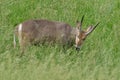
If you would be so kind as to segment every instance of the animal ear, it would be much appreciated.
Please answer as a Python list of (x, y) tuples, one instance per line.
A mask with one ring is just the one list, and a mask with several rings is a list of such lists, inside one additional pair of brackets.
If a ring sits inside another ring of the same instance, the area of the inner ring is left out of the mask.
[(78, 19), (76, 22), (77, 23), (79, 23)]
[(98, 22), (95, 26), (91, 26), (87, 28), (86, 33), (86, 35), (88, 35), (97, 27), (99, 23)]
[(93, 26), (89, 26), (85, 32), (86, 32), (86, 35), (90, 34), (92, 32), (93, 28)]
[(76, 27), (79, 31), (80, 27), (80, 23), (77, 19), (76, 23)]

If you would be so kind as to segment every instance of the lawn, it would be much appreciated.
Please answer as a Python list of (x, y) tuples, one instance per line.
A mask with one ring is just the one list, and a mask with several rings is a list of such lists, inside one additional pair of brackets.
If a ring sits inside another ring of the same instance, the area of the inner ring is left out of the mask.
[[(120, 0), (0, 0), (0, 80), (120, 80), (120, 25)], [(24, 55), (24, 56), (20, 57), (19, 55), (20, 53), (18, 41), (17, 42), (17, 46), (14, 50), (13, 43), (13, 37), (15, 26), (15, 25), (20, 23), (26, 20), (35, 19), (46, 19), (54, 21), (58, 21), (67, 23), (74, 27), (76, 26), (76, 20), (80, 20), (83, 15), (85, 15), (85, 18), (83, 24), (83, 29), (85, 29), (90, 25), (94, 25), (98, 22), (100, 22), (100, 24), (91, 35), (89, 35), (82, 46), (81, 50), (79, 52), (75, 51), (74, 47), (68, 49), (64, 52), (58, 45), (50, 46), (52, 45), (43, 45), (38, 47), (36, 46), (29, 46)]]

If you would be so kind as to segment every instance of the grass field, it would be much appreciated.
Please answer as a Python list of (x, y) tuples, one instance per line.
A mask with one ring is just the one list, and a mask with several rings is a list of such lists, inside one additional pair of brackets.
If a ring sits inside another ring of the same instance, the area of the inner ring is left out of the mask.
[[(0, 0), (0, 80), (120, 80), (120, 0)], [(77, 19), (80, 20), (83, 14), (85, 17), (83, 25), (83, 29), (87, 28), (88, 25), (95, 24), (100, 21), (100, 24), (92, 34), (87, 38), (82, 47), (80, 52), (75, 52), (74, 48), (66, 49), (68, 50), (64, 53), (62, 49), (58, 46), (57, 45), (53, 46), (48, 46), (44, 45), (39, 47), (33, 46), (29, 47), (24, 56), (23, 57), (19, 57), (19, 47), (18, 43), (16, 49), (13, 48), (13, 31), (15, 27), (15, 25), (20, 23), (26, 20), (33, 19), (46, 19), (56, 21), (60, 21), (68, 23), (72, 26), (74, 27), (76, 23), (75, 23)]]

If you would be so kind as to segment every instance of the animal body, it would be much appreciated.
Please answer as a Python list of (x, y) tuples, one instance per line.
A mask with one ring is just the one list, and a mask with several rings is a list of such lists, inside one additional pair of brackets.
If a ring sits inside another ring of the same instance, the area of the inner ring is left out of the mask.
[(79, 50), (80, 48), (80, 47), (89, 34), (96, 28), (99, 23), (94, 26), (87, 27), (89, 28), (85, 30), (82, 30), (82, 25), (84, 17), (84, 15), (81, 20), (81, 21), (76, 23), (76, 27), (72, 27), (68, 24), (67, 23), (54, 21), (45, 20), (39, 19), (41, 20), (29, 20), (19, 24), (19, 25), (16, 26), (14, 36), (14, 47), (16, 46), (16, 42), (15, 38), (16, 36), (18, 37), (21, 50), (24, 51), (25, 47), (29, 44), (40, 44), (45, 42), (50, 43), (56, 43), (64, 45), (71, 44), (71, 43), (76, 45), (75, 46), (76, 50)]

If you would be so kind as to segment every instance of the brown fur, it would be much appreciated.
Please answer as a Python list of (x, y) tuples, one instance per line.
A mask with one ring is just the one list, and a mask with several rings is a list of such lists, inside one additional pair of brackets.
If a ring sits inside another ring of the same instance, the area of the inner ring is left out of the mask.
[[(24, 51), (24, 47), (28, 44), (38, 44), (46, 42), (49, 43), (58, 43), (63, 45), (70, 44), (72, 43), (72, 45), (74, 41), (76, 45), (76, 49), (78, 46), (82, 46), (81, 45), (89, 33), (90, 33), (96, 28), (92, 26), (87, 29), (86, 31), (82, 31), (81, 28), (82, 23), (83, 19), (83, 16), (82, 19), (80, 23), (77, 22), (77, 28), (74, 28), (72, 27), (68, 24), (61, 22), (52, 21), (46, 20), (32, 20), (26, 21), (22, 23), (22, 39), (21, 37), (22, 41), (20, 42), (20, 46), (23, 51)], [(19, 38), (18, 34), (19, 36), (19, 26), (20, 25), (16, 26), (15, 33)], [(76, 39), (77, 37), (78, 39), (78, 40)]]

